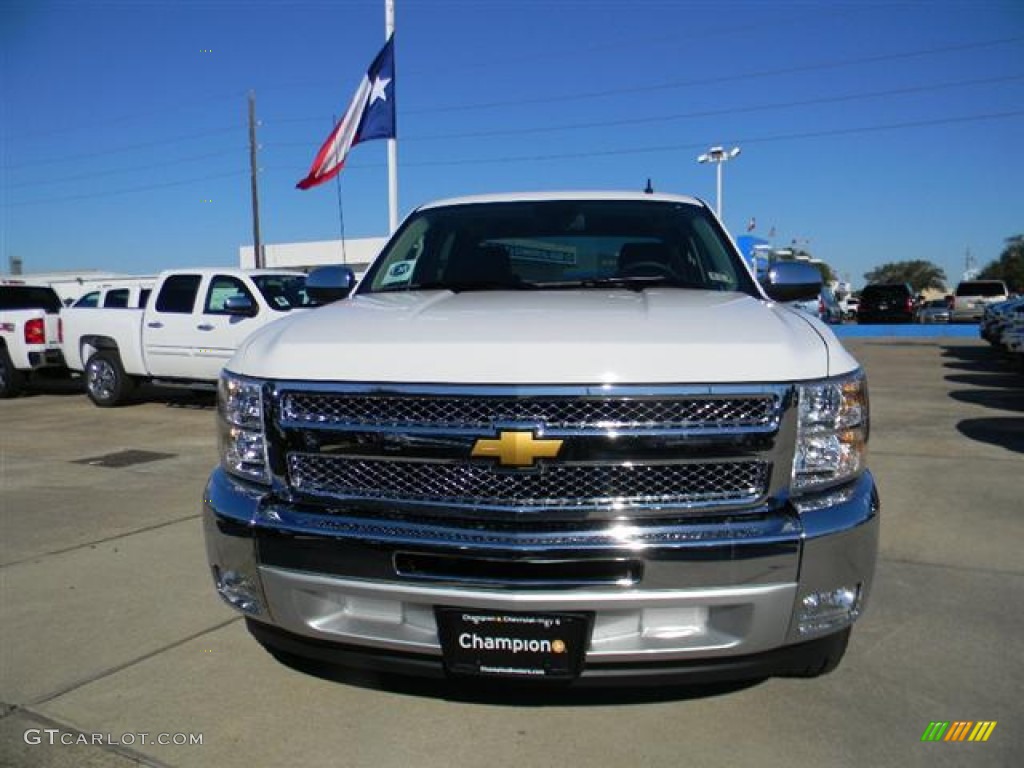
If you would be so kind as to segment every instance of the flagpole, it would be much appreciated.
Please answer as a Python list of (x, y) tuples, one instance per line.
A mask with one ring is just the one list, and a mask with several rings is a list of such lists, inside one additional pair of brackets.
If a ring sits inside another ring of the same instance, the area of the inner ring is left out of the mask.
[[(397, 165), (397, 137), (387, 139), (388, 159), (389, 218), (389, 233), (394, 233), (398, 226), (398, 188)], [(392, 37), (395, 27), (395, 13), (394, 0), (385, 0), (386, 30), (385, 41)], [(396, 90), (391, 98), (396, 98)], [(395, 77), (395, 87), (397, 83), (397, 77)]]

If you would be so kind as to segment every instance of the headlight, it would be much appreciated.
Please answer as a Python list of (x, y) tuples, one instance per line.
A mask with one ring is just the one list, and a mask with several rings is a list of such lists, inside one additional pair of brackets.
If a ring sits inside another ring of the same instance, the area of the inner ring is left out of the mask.
[(793, 487), (797, 492), (828, 487), (854, 478), (864, 470), (869, 427), (867, 386), (863, 373), (859, 371), (842, 377), (798, 386), (799, 410), (796, 451), (793, 468)]
[(263, 382), (244, 378), (225, 372), (221, 376), (218, 386), (218, 419), (220, 455), (222, 465), (228, 472), (247, 480), (265, 483), (270, 483), (263, 418)]

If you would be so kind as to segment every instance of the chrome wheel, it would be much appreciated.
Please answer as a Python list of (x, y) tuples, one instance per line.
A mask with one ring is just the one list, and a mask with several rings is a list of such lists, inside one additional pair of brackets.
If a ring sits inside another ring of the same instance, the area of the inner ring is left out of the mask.
[(118, 374), (108, 360), (102, 357), (93, 357), (87, 365), (86, 378), (87, 389), (94, 399), (105, 401), (110, 400), (116, 391)]
[(95, 405), (102, 407), (112, 407), (124, 403), (134, 388), (136, 381), (125, 372), (117, 351), (112, 349), (103, 349), (94, 353), (85, 365), (86, 392)]

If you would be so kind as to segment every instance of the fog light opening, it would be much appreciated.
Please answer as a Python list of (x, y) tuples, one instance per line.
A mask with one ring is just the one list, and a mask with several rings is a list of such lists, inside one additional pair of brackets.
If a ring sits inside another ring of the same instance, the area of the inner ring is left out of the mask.
[(217, 592), (225, 602), (236, 609), (250, 615), (258, 615), (262, 613), (262, 605), (258, 592), (248, 579), (240, 572), (228, 570), (222, 572), (218, 566), (213, 566), (212, 570)]
[(862, 603), (862, 584), (851, 586), (845, 585), (829, 591), (811, 592), (803, 597), (800, 604), (798, 616), (798, 631), (802, 636), (823, 634), (840, 629), (854, 622), (860, 614)]

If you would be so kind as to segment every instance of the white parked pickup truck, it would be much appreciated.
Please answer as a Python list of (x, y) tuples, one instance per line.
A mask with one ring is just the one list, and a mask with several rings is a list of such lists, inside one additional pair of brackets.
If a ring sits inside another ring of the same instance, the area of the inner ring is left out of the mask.
[(131, 308), (135, 309), (144, 308), (156, 282), (157, 278), (153, 277), (139, 277), (111, 280), (94, 287), (69, 305), (78, 308)]
[(27, 285), (18, 280), (5, 280), (0, 283), (0, 398), (10, 398), (20, 393), (27, 377), (43, 369), (64, 370), (64, 363), (61, 347), (60, 297), (48, 286)]
[(144, 309), (73, 307), (63, 309), (64, 349), (68, 367), (85, 373), (87, 394), (96, 405), (104, 407), (122, 404), (140, 381), (151, 380), (196, 388), (213, 387), (224, 364), (251, 332), (297, 309), (311, 305), (304, 288), (305, 275), (300, 272), (214, 268), (170, 270), (159, 275)]
[[(819, 295), (821, 276), (814, 266), (795, 262), (771, 265), (762, 288), (712, 211), (698, 199), (680, 196), (588, 192), (473, 197), (427, 205), (409, 215), (348, 298), (284, 320), (249, 337), (225, 367), (219, 385), (220, 464), (205, 487), (203, 510), (209, 564), (217, 592), (246, 617), (250, 632), (276, 655), (391, 672), (467, 678), (506, 678), (577, 685), (823, 674), (837, 665), (871, 592), (879, 527), (879, 500), (866, 461), (868, 398), (864, 372), (824, 323), (783, 303)], [(306, 285), (310, 293), (330, 288), (330, 273), (312, 272)], [(335, 266), (337, 292), (350, 292), (354, 276)]]

